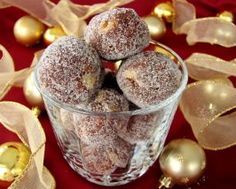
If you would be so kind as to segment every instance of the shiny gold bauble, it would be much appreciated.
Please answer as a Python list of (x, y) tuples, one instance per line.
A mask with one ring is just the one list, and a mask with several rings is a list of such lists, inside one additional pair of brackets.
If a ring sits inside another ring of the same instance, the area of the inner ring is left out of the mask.
[(224, 11), (222, 12), (217, 14), (218, 17), (229, 22), (233, 22), (234, 20), (234, 16), (232, 12), (228, 11)]
[(34, 80), (34, 72), (32, 72), (25, 81), (23, 87), (23, 91), (26, 99), (29, 104), (34, 107), (39, 107), (40, 109), (44, 109), (44, 105), (42, 97), (40, 93), (36, 87)]
[(35, 44), (39, 43), (46, 28), (45, 27), (41, 22), (34, 18), (30, 16), (24, 16), (22, 17), (16, 21), (13, 31), (14, 31), (14, 35), (17, 41), (22, 44), (26, 46), (31, 46)]
[(46, 45), (50, 45), (52, 43), (57, 39), (61, 37), (66, 35), (66, 34), (60, 26), (55, 26), (51, 28), (48, 28), (45, 32), (43, 37), (44, 39), (44, 41)]
[(29, 161), (30, 155), (30, 151), (24, 144), (16, 142), (8, 142), (1, 145), (0, 146), (0, 181), (11, 182), (17, 177), (20, 176), (25, 168)]
[(171, 2), (164, 2), (166, 3), (161, 3), (157, 5), (154, 9), (153, 14), (160, 18), (162, 18), (167, 22), (171, 23), (173, 21), (175, 14), (175, 12), (173, 6)]
[(155, 16), (148, 16), (144, 18), (144, 20), (146, 23), (148, 27), (151, 37), (157, 40), (161, 38), (166, 32), (166, 27), (163, 21), (159, 18)]
[(174, 140), (167, 145), (163, 150), (160, 156), (159, 161), (161, 169), (164, 175), (160, 180), (161, 186), (165, 186), (167, 188), (171, 188), (174, 184), (183, 185), (188, 185), (197, 181), (202, 174), (205, 169), (206, 165), (206, 158), (204, 150), (195, 142), (191, 140), (187, 139), (177, 139), (179, 140)]

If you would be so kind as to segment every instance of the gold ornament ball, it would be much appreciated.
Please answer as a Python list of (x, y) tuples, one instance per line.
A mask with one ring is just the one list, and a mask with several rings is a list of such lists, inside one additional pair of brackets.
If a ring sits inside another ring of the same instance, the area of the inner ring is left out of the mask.
[(167, 22), (171, 23), (173, 21), (175, 14), (175, 12), (173, 6), (171, 2), (164, 2), (166, 3), (161, 3), (157, 5), (154, 9), (153, 14), (158, 17), (161, 18), (162, 18)]
[(222, 12), (217, 14), (218, 17), (224, 20), (229, 22), (233, 22), (234, 20), (234, 16), (232, 12), (228, 11), (224, 11)]
[(1, 145), (0, 146), (0, 181), (11, 182), (17, 177), (20, 176), (25, 168), (29, 161), (30, 155), (30, 150), (24, 144), (16, 142), (8, 142)]
[(40, 93), (36, 87), (34, 80), (34, 72), (31, 72), (31, 73), (27, 78), (24, 83), (23, 87), (23, 91), (26, 99), (29, 104), (34, 107), (39, 107), (40, 109), (44, 109), (44, 105), (42, 97)]
[(197, 181), (202, 174), (205, 169), (206, 165), (206, 158), (204, 150), (195, 142), (191, 140), (187, 139), (177, 139), (169, 143), (163, 150), (160, 156), (159, 161), (161, 169), (164, 175), (160, 180), (161, 185), (165, 186), (167, 188), (171, 188), (174, 184), (183, 185), (188, 185)]
[(57, 39), (61, 37), (66, 35), (66, 34), (60, 26), (55, 26), (51, 28), (48, 28), (45, 32), (43, 37), (44, 39), (44, 41), (46, 45), (50, 45), (52, 43)]
[(156, 39), (157, 40), (161, 38), (166, 32), (166, 27), (163, 21), (159, 18), (155, 16), (148, 16), (144, 18), (144, 20), (146, 23), (148, 27), (151, 37)]
[(45, 27), (41, 22), (34, 18), (30, 16), (24, 16), (17, 20), (14, 26), (13, 32), (15, 37), (18, 42), (26, 46), (31, 46), (35, 44), (39, 43), (46, 28)]

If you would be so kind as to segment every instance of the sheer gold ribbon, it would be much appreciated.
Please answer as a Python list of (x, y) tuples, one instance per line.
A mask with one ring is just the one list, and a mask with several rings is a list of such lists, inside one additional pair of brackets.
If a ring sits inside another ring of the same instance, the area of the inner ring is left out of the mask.
[(236, 112), (229, 112), (236, 108), (236, 90), (230, 80), (226, 79), (219, 79), (217, 80), (211, 80), (199, 81), (189, 85), (183, 94), (180, 104), (180, 107), (183, 113), (185, 118), (190, 124), (192, 128), (194, 134), (200, 145), (207, 149), (214, 150), (224, 149), (231, 146), (236, 144), (236, 131), (235, 126), (236, 116)]
[[(227, 77), (232, 76), (236, 76), (236, 58), (230, 61), (226, 61), (211, 55), (200, 53), (193, 53), (190, 57), (185, 60), (190, 77), (199, 81), (189, 85), (183, 94), (180, 104), (180, 108), (182, 111), (185, 118), (189, 123), (197, 140), (204, 148), (214, 150), (224, 149), (236, 144), (236, 130), (234, 124), (236, 120), (236, 112), (232, 112), (236, 107), (236, 90), (231, 82)], [(217, 44), (226, 47), (232, 47), (236, 46), (236, 26), (232, 23), (228, 22), (217, 17), (200, 18), (196, 19), (196, 11), (194, 6), (185, 0), (173, 0), (173, 4), (176, 16), (173, 22), (173, 31), (177, 34), (186, 34), (188, 44), (192, 45), (198, 42), (203, 42), (213, 44)]]
[(0, 44), (0, 49), (2, 53), (2, 57), (0, 60), (0, 100), (4, 97), (11, 88), (12, 86), (21, 87), (23, 86), (25, 80), (29, 75), (33, 69), (34, 66), (37, 62), (42, 53), (42, 51), (39, 51), (35, 53), (31, 66), (32, 67), (27, 68), (17, 71), (15, 71), (14, 67), (14, 63), (12, 58), (8, 51), (1, 45)]
[(180, 102), (180, 108), (182, 111), (186, 120), (190, 123), (194, 134), (200, 145), (207, 149), (217, 150), (226, 148), (236, 144), (236, 131), (235, 127), (236, 113), (232, 111), (236, 108), (236, 90), (231, 81), (226, 77), (232, 76), (236, 76), (236, 60), (226, 61), (211, 55), (200, 53), (193, 53), (190, 57), (185, 60), (189, 73), (190, 77), (200, 81), (190, 84), (185, 91)]
[(116, 7), (132, 2), (134, 0), (111, 0), (105, 3), (100, 3), (92, 5), (82, 5), (76, 4), (68, 0), (61, 0), (56, 4), (48, 0), (39, 0), (35, 1), (29, 0), (2, 0), (1, 5), (0, 3), (0, 8), (4, 8), (7, 6), (13, 6), (17, 7), (21, 9), (40, 20), (45, 24), (49, 26), (60, 25), (63, 29), (68, 35), (82, 36), (85, 28), (87, 27), (85, 20), (91, 16)]
[(196, 11), (194, 6), (190, 3), (185, 0), (173, 0), (173, 4), (175, 11), (175, 18), (173, 22), (173, 31), (177, 34), (187, 34), (187, 41), (189, 45), (193, 45), (196, 43), (201, 42), (213, 44), (217, 44), (226, 47), (232, 47), (236, 46), (236, 25), (230, 22), (224, 20), (218, 17), (196, 18)]
[(29, 162), (22, 175), (16, 178), (14, 182), (10, 185), (9, 189), (23, 189), (27, 188), (38, 189), (55, 189), (56, 184), (54, 179), (50, 172), (43, 166), (44, 158), (45, 143), (46, 141), (45, 134), (41, 125), (39, 121), (30, 109), (18, 103), (2, 101), (0, 104), (0, 121), (4, 127), (13, 132), (16, 133), (23, 143), (29, 147), (31, 151), (31, 154)]
[(210, 79), (225, 78), (231, 76), (235, 76), (236, 78), (236, 59), (234, 59), (230, 61), (226, 61), (217, 57), (208, 54), (200, 53), (193, 53), (192, 55), (185, 60), (188, 70), (189, 76), (194, 79), (197, 80), (205, 80)]

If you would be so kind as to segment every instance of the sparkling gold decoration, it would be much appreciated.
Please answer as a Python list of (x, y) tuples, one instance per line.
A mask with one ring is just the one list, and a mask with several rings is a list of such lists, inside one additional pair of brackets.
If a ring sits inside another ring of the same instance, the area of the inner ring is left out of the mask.
[(195, 142), (191, 140), (187, 139), (177, 139), (169, 143), (163, 150), (160, 156), (159, 160), (161, 169), (163, 172), (164, 176), (162, 176), (160, 180), (160, 184), (159, 188), (165, 187), (170, 189), (175, 184), (184, 185), (188, 185), (196, 181), (202, 174), (206, 166), (206, 159), (204, 150)]
[(45, 32), (43, 37), (44, 39), (45, 44), (48, 45), (49, 45), (57, 39), (65, 35), (66, 35), (66, 34), (60, 26), (55, 26), (51, 28), (48, 28)]
[(233, 22), (234, 20), (234, 16), (232, 12), (228, 11), (224, 11), (222, 12), (217, 14), (218, 17), (229, 22)]
[(25, 97), (27, 101), (30, 105), (34, 107), (36, 106), (40, 108), (41, 109), (45, 108), (44, 107), (43, 100), (40, 93), (36, 87), (34, 81), (34, 72), (31, 72), (31, 73), (25, 81), (24, 83), (23, 90)]
[(230, 80), (225, 78), (226, 79), (208, 80), (203, 80), (189, 84), (187, 88), (184, 92), (181, 99), (180, 104), (180, 108), (186, 120), (187, 120), (191, 127), (194, 135), (198, 141), (199, 144), (206, 149), (214, 150), (218, 150), (223, 149), (236, 145), (236, 132), (234, 123), (236, 119), (236, 112), (230, 110), (235, 110), (236, 106), (236, 88), (234, 88), (233, 84)]
[(33, 107), (32, 109), (32, 113), (37, 117), (40, 115), (41, 111), (39, 108), (40, 107), (35, 106), (37, 107)]
[[(15, 177), (13, 182), (9, 188), (14, 189), (22, 189), (29, 188), (29, 183), (33, 183), (33, 188), (40, 188), (55, 189), (56, 187), (55, 179), (54, 178), (44, 165), (44, 155), (45, 145), (46, 139), (44, 131), (39, 121), (36, 116), (32, 114), (32, 110), (21, 104), (15, 102), (9, 101), (0, 101), (0, 124), (7, 129), (17, 135), (19, 139), (30, 148), (31, 153), (30, 154), (29, 160), (21, 176)], [(19, 160), (16, 165), (21, 165), (24, 163), (18, 164), (18, 162), (26, 162), (23, 155), (24, 150), (13, 144), (13, 148), (19, 149), (19, 155), (16, 160)], [(1, 158), (4, 157), (0, 155), (0, 161), (6, 158)], [(0, 171), (5, 170), (0, 167)], [(1, 150), (5, 148), (0, 147)], [(13, 158), (15, 156), (9, 155)], [(6, 166), (3, 166), (5, 169), (6, 171)], [(7, 160), (3, 162), (8, 162)], [(2, 183), (0, 182), (1, 187)]]
[(203, 53), (193, 53), (191, 56), (184, 60), (188, 69), (188, 73), (190, 77), (196, 80), (205, 80), (214, 79), (225, 78), (231, 76), (235, 76), (236, 78), (236, 59), (230, 60), (232, 61), (227, 61), (211, 55)]
[(175, 13), (172, 3), (168, 1), (168, 2), (158, 4), (154, 9), (153, 14), (160, 18), (162, 18), (167, 22), (171, 23), (173, 21), (175, 14)]
[(18, 176), (22, 174), (22, 173), (29, 161), (30, 153), (29, 149), (23, 144), (22, 143), (14, 142), (10, 142), (0, 145), (0, 180), (3, 181), (11, 182)]
[(156, 40), (161, 38), (166, 32), (166, 27), (163, 21), (159, 18), (155, 16), (148, 16), (144, 18), (144, 21), (147, 23), (148, 27), (151, 37), (156, 39)]
[(40, 42), (40, 40), (45, 30), (45, 27), (41, 22), (34, 18), (30, 16), (24, 16), (22, 17), (16, 21), (13, 31), (14, 31), (14, 35), (17, 41), (22, 44), (26, 46), (31, 46)]
[[(200, 18), (189, 21), (185, 23), (181, 26), (179, 30), (181, 34), (187, 34), (187, 38), (186, 38), (189, 45), (193, 45), (196, 43), (200, 42), (220, 45), (224, 47), (232, 47), (236, 46), (236, 34), (235, 36), (236, 30), (236, 25), (230, 22), (223, 21), (217, 17), (207, 17), (205, 18)], [(206, 31), (207, 29), (207, 32), (198, 32), (201, 31)]]

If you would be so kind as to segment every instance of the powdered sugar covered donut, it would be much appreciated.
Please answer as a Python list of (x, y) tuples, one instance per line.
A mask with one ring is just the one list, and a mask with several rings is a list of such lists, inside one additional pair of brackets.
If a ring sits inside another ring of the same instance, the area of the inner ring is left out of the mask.
[(118, 135), (123, 139), (131, 144), (135, 144), (140, 142), (144, 142), (146, 140), (150, 139), (150, 138), (153, 134), (154, 131), (160, 126), (164, 116), (164, 112), (163, 111), (159, 111), (157, 112), (144, 115), (137, 115), (131, 116), (127, 124), (119, 125), (117, 126), (121, 126), (120, 128), (116, 128)]
[(101, 85), (101, 63), (99, 57), (97, 53), (93, 48), (86, 44), (84, 40), (71, 36), (62, 37), (46, 48), (39, 62), (40, 65), (38, 75), (39, 73), (39, 81), (42, 91), (47, 93), (55, 98), (60, 101), (67, 103), (77, 104), (86, 103), (93, 96), (96, 91)]
[(116, 9), (107, 11), (100, 14), (92, 18), (84, 34), (86, 42), (87, 42), (93, 46), (103, 58), (110, 60), (121, 59), (142, 51), (149, 43), (150, 39), (148, 27), (145, 23), (137, 14), (133, 9), (125, 8), (118, 8)]
[[(109, 115), (104, 114), (100, 114), (96, 115), (96, 113), (89, 115), (78, 114), (74, 114), (74, 118), (75, 128), (77, 134), (84, 143), (91, 144), (108, 144), (117, 137), (114, 127), (120, 127), (119, 124), (123, 124), (124, 121), (121, 118)], [(86, 108), (91, 111), (99, 113), (104, 112), (116, 112), (127, 111), (129, 107), (128, 101), (126, 100), (124, 96), (120, 94), (116, 91), (111, 89), (103, 89), (99, 91), (94, 100), (89, 103)]]
[(108, 153), (110, 160), (118, 167), (125, 168), (127, 165), (133, 152), (133, 146), (119, 137), (116, 137), (110, 144), (106, 146), (106, 150)]
[(103, 144), (96, 144), (94, 145), (88, 144), (81, 142), (81, 146), (80, 144), (82, 155), (82, 162), (86, 169), (91, 172), (97, 174), (109, 174), (113, 172), (117, 167), (124, 168), (126, 167), (130, 159), (133, 152), (133, 146), (128, 143), (117, 136), (115, 139), (110, 142), (110, 143), (105, 145)]
[(116, 134), (113, 128), (112, 129), (112, 124), (119, 124), (110, 118), (105, 116), (87, 115), (78, 115), (74, 114), (75, 129), (76, 133), (80, 139), (84, 142), (88, 144), (109, 144), (116, 136)]
[(88, 109), (94, 112), (113, 112), (128, 111), (129, 109), (129, 103), (128, 101), (123, 95), (119, 94), (116, 90), (110, 89), (100, 89), (94, 100), (88, 104), (87, 109)]
[(83, 165), (89, 172), (97, 174), (102, 174), (104, 175), (112, 173), (116, 168), (114, 164), (110, 159), (109, 155), (104, 145), (89, 145), (82, 142), (81, 143), (81, 149), (82, 161)]
[(181, 73), (176, 64), (170, 59), (164, 55), (160, 53), (152, 51), (146, 51), (131, 57), (124, 61), (117, 73), (117, 81), (119, 86), (127, 98), (128, 99), (135, 104), (140, 107), (146, 107), (150, 105), (155, 105), (166, 99), (176, 91), (180, 83), (181, 77)]

